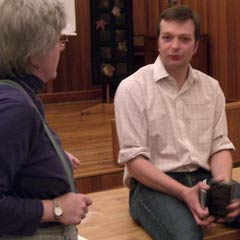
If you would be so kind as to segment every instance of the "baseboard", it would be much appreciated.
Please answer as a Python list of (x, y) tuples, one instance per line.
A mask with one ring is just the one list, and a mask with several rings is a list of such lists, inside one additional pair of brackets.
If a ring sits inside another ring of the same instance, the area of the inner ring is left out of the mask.
[(94, 90), (88, 90), (69, 92), (65, 92), (51, 93), (47, 93), (41, 94), (39, 95), (43, 102), (44, 103), (51, 103), (64, 102), (79, 101), (86, 100), (101, 99), (103, 95), (102, 89), (96, 89)]

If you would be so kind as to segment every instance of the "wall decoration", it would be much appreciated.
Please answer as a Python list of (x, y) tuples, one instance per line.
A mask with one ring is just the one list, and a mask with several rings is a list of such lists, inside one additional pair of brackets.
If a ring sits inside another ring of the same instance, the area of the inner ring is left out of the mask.
[(115, 71), (115, 67), (110, 64), (102, 63), (101, 68), (101, 72), (102, 72), (104, 76), (111, 77), (112, 77)]
[(171, 7), (175, 5), (179, 4), (179, 0), (168, 0), (168, 7)]
[(97, 21), (96, 22), (96, 30), (98, 30), (99, 29), (104, 31), (105, 30), (105, 26), (108, 24), (104, 21), (106, 20), (101, 19)]
[(133, 69), (133, 40), (132, 17), (132, 0), (91, 0), (91, 18), (92, 40), (92, 70), (93, 82), (96, 84), (102, 84), (103, 86), (110, 85), (110, 90), (113, 85), (117, 86), (120, 81), (132, 73)]

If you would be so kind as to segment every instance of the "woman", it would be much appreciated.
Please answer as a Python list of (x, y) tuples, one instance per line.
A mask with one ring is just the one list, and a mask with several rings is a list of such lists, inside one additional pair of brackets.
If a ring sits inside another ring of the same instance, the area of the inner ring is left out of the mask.
[[(91, 200), (85, 196), (74, 192), (72, 181), (72, 169), (68, 169), (71, 163), (78, 163), (77, 159), (62, 150), (57, 135), (44, 124), (44, 111), (40, 100), (36, 95), (42, 88), (46, 82), (55, 78), (60, 53), (65, 47), (65, 41), (60, 34), (66, 24), (66, 15), (63, 5), (57, 0), (1, 0), (0, 5), (0, 118), (0, 209), (1, 214), (0, 225), (0, 239), (42, 239), (46, 240), (77, 239), (77, 233), (75, 225), (81, 222), (91, 204)], [(50, 133), (46, 134), (47, 128)]]

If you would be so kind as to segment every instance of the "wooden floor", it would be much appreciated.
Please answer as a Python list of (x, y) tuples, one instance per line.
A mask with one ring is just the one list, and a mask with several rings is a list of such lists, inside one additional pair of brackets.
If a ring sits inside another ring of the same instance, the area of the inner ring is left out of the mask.
[(61, 139), (65, 149), (79, 158), (81, 162), (81, 166), (73, 172), (76, 180), (76, 183), (80, 191), (85, 193), (90, 192), (117, 187), (122, 185), (122, 177), (123, 169), (113, 165), (113, 161), (112, 142), (110, 121), (113, 117), (113, 113), (106, 113), (86, 115), (81, 115), (81, 111), (95, 105), (100, 102), (93, 101), (91, 102), (79, 102), (46, 104), (44, 105), (47, 119), (51, 127), (57, 132)]

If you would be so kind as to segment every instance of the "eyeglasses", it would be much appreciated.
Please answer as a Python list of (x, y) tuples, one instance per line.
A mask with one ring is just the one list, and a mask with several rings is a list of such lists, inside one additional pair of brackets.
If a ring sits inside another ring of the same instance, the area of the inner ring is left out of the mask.
[(59, 39), (59, 42), (64, 45), (67, 44), (65, 43), (69, 41), (69, 40), (67, 36), (67, 35), (62, 34)]

